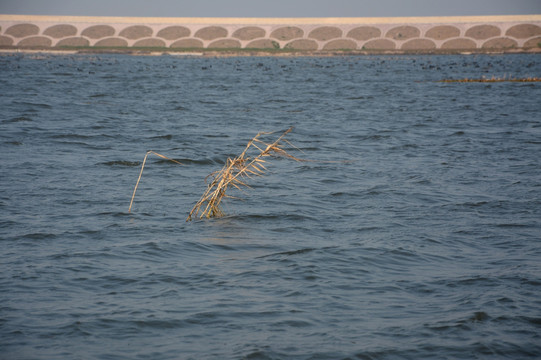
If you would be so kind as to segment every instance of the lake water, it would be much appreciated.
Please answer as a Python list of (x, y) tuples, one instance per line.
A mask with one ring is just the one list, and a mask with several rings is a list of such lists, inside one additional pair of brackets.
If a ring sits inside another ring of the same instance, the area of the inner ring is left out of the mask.
[[(214, 58), (163, 56), (6, 54), (0, 56), (0, 357), (4, 359), (518, 359), (541, 357), (541, 83), (440, 83), (444, 79), (541, 76), (541, 55), (286, 57), (246, 57)], [(297, 162), (283, 158), (269, 159), (267, 175), (250, 180), (251, 190), (229, 193), (243, 200), (225, 199), (226, 218), (185, 222), (188, 213), (205, 189), (205, 176), (221, 168), (228, 157), (239, 154), (258, 131), (282, 131), (295, 127), (288, 137), (293, 155), (313, 161)], [(150, 155), (130, 214), (127, 210), (146, 150), (153, 150), (182, 162), (182, 166)]]

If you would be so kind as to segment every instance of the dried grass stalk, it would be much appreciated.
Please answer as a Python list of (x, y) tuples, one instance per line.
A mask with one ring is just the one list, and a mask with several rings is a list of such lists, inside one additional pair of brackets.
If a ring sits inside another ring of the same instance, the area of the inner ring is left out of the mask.
[[(273, 132), (259, 132), (253, 139), (249, 141), (243, 152), (235, 158), (228, 158), (225, 165), (222, 169), (211, 174), (207, 178), (213, 179), (207, 184), (207, 189), (199, 200), (191, 210), (186, 221), (190, 221), (193, 217), (206, 218), (220, 217), (225, 214), (221, 207), (221, 203), (224, 198), (233, 198), (225, 193), (230, 186), (241, 191), (248, 186), (245, 181), (255, 176), (262, 176), (266, 171), (265, 162), (264, 158), (275, 155), (283, 156), (296, 161), (304, 161), (291, 155), (282, 148), (281, 141), (291, 144), (283, 139), (293, 128), (291, 127), (283, 133), (273, 143), (267, 143), (260, 139), (262, 136), (273, 134)], [(251, 157), (248, 153), (250, 150), (255, 151), (257, 155)]]
[(504, 78), (496, 77), (492, 76), (491, 78), (481, 77), (483, 78), (475, 78), (453, 79), (446, 79), (439, 81), (446, 83), (467, 83), (478, 82), (484, 83), (507, 82), (541, 82), (541, 78), (537, 77), (514, 78), (502, 77)]
[(143, 173), (143, 172), (146, 162), (148, 155), (153, 154), (164, 159), (174, 162), (178, 164), (183, 165), (183, 164), (175, 160), (161, 154), (157, 153), (153, 151), (148, 151), (145, 155), (141, 168), (140, 173), (135, 186), (134, 189), (128, 211), (130, 214), (133, 203), (135, 195), (136, 192)]

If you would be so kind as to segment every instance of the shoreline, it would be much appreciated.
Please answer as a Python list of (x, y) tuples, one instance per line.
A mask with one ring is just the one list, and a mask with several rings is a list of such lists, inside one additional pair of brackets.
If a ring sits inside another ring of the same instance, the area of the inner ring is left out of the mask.
[(75, 49), (41, 48), (10, 48), (0, 47), (0, 55), (31, 54), (70, 55), (101, 54), (110, 54), (140, 56), (166, 56), (189, 57), (334, 57), (388, 55), (461, 55), (465, 56), (472, 55), (502, 55), (525, 54), (541, 54), (541, 48), (517, 49), (491, 49), (461, 50), (434, 50), (430, 51), (422, 50), (355, 50), (333, 51), (308, 51), (304, 50), (279, 51), (260, 49), (199, 49), (175, 50), (167, 48), (155, 49), (121, 48), (105, 48), (101, 49), (92, 47)]

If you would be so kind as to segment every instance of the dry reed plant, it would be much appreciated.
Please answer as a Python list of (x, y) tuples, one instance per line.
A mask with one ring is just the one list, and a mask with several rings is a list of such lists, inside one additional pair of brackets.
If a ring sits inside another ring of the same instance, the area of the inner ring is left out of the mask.
[(453, 79), (444, 79), (439, 82), (452, 83), (465, 83), (478, 82), (484, 83), (507, 82), (541, 82), (541, 78), (537, 77), (515, 78), (509, 78), (505, 77), (501, 78), (492, 76), (491, 78), (481, 77), (483, 78), (475, 78)]
[(135, 186), (128, 211), (130, 214), (133, 203), (135, 195), (136, 192), (143, 173), (143, 172), (146, 162), (148, 155), (153, 154), (164, 159), (174, 162), (178, 164), (183, 165), (183, 164), (175, 160), (161, 154), (157, 153), (153, 151), (148, 151), (145, 155), (141, 168), (140, 173)]
[[(291, 127), (279, 136), (274, 142), (268, 143), (260, 139), (263, 136), (272, 134), (275, 132), (261, 132), (251, 139), (242, 153), (238, 156), (232, 159), (228, 158), (224, 167), (220, 170), (210, 174), (207, 178), (213, 179), (208, 183), (207, 189), (192, 209), (187, 217), (186, 221), (190, 221), (193, 217), (206, 218), (220, 217), (225, 215), (221, 207), (221, 203), (224, 198), (234, 198), (226, 194), (226, 192), (230, 186), (241, 191), (245, 188), (249, 188), (245, 181), (255, 176), (262, 176), (266, 171), (265, 162), (265, 158), (271, 156), (283, 156), (296, 161), (304, 161), (291, 155), (283, 149), (281, 142), (285, 142), (291, 145), (289, 142), (283, 139), (293, 128)], [(249, 155), (248, 152), (255, 152), (256, 155)]]

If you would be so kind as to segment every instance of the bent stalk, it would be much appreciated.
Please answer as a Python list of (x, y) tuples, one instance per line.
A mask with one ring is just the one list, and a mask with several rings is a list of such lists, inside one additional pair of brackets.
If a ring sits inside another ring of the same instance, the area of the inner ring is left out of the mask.
[[(200, 199), (191, 210), (186, 221), (190, 221), (194, 217), (204, 218), (221, 217), (224, 213), (220, 205), (223, 199), (231, 196), (226, 194), (227, 189), (231, 186), (239, 190), (249, 186), (245, 183), (245, 179), (249, 179), (255, 176), (260, 176), (264, 174), (266, 170), (264, 158), (270, 156), (283, 156), (298, 161), (304, 161), (293, 156), (285, 151), (280, 143), (283, 139), (293, 128), (291, 127), (282, 134), (278, 139), (271, 143), (264, 142), (259, 137), (272, 134), (272, 132), (260, 132), (254, 138), (250, 140), (242, 153), (237, 157), (232, 159), (228, 158), (224, 167), (220, 170), (208, 176), (213, 178), (208, 185), (206, 190)], [(256, 149), (259, 153), (255, 156), (248, 155), (248, 151), (252, 148)]]
[(131, 210), (136, 192), (143, 173), (143, 172), (146, 162), (148, 155), (153, 154), (164, 159), (174, 162), (178, 164), (183, 165), (183, 164), (175, 160), (163, 155), (150, 150), (145, 155), (141, 168), (140, 173), (135, 186), (134, 189), (131, 199), (130, 205), (127, 213), (131, 213)]

